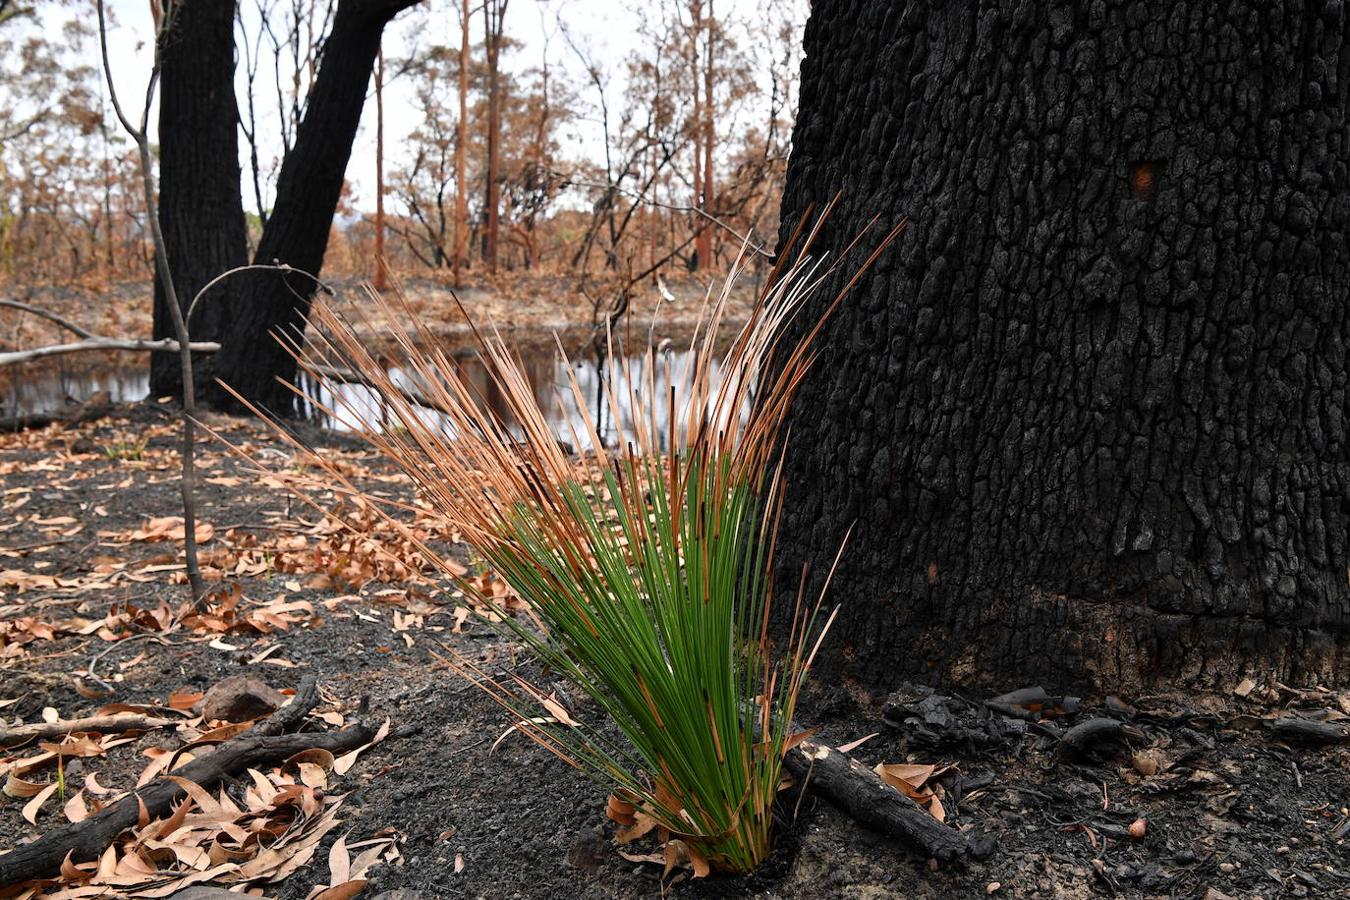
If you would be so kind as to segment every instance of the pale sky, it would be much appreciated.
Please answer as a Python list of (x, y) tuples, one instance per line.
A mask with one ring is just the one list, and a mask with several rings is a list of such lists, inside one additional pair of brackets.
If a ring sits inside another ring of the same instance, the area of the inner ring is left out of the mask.
[[(610, 75), (611, 104), (622, 93), (622, 62), (637, 45), (639, 16), (635, 11), (645, 0), (511, 0), (505, 20), (505, 32), (522, 46), (503, 57), (503, 67), (512, 72), (537, 67), (545, 52), (552, 68), (570, 76), (586, 104), (594, 102), (595, 92), (584, 81), (584, 72), (575, 54), (558, 32), (558, 20), (564, 21), (573, 37)], [(148, 0), (106, 0), (114, 18), (109, 39), (115, 84), (129, 115), (138, 115), (151, 62), (150, 37), (152, 30)], [(406, 51), (411, 43), (459, 45), (458, 0), (424, 0), (423, 4), (400, 15), (385, 32), (385, 52), (390, 58)], [(387, 83), (385, 93), (386, 167), (391, 170), (404, 161), (403, 140), (419, 124), (409, 79)], [(372, 96), (364, 107), (362, 127), (353, 150), (347, 173), (359, 208), (373, 207), (375, 106)], [(602, 143), (600, 124), (583, 120), (572, 125), (563, 143), (578, 155), (599, 154)], [(719, 16), (747, 17), (758, 13), (762, 0), (719, 0), (716, 8)], [(276, 136), (276, 119), (264, 96), (259, 109), (269, 117), (260, 122), (259, 130)], [(482, 42), (481, 12), (471, 22), (471, 42)], [(241, 106), (245, 82), (241, 52), (237, 80)], [(252, 189), (245, 190), (245, 206), (252, 208)], [(246, 12), (255, 8), (252, 0), (242, 0)], [(248, 152), (241, 135), (241, 154)], [(807, 0), (795, 0), (802, 11)], [(48, 13), (59, 18), (60, 9)]]

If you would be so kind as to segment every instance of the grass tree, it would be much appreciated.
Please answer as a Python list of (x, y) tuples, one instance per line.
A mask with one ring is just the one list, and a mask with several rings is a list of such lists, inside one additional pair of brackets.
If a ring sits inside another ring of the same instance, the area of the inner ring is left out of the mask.
[[(499, 337), (479, 334), (480, 353), (501, 405), (490, 406), (428, 334), (392, 323), (413, 319), (396, 301), (375, 300), (380, 325), (357, 327), (323, 304), (314, 310), (314, 333), (305, 347), (292, 347), (302, 367), (318, 375), (335, 367), (355, 371), (380, 396), (378, 409), (336, 393), (325, 412), (364, 433), (412, 479), (436, 512), (454, 525), (523, 601), (529, 613), (518, 618), (501, 609), (489, 617), (510, 639), (595, 703), (582, 713), (516, 673), (498, 674), (489, 664), (459, 657), (459, 671), (511, 712), (517, 729), (612, 792), (608, 809), (630, 835), (656, 830), (700, 869), (749, 872), (768, 855), (783, 754), (790, 748), (793, 708), (829, 619), (819, 620), (820, 598), (796, 597), (791, 633), (776, 643), (770, 637), (771, 562), (783, 486), (779, 477), (780, 427), (797, 386), (812, 362), (811, 343), (821, 325), (794, 330), (806, 337), (788, 347), (784, 337), (823, 272), (803, 253), (777, 273), (727, 346), (723, 329), (735, 275), (709, 301), (681, 366), (648, 344), (642, 357), (610, 352), (607, 395), (614, 423), (626, 423), (615, 442), (600, 433), (575, 374), (560, 401), (569, 409), (575, 455), (559, 440), (519, 361)], [(371, 348), (371, 333), (392, 333), (396, 352)], [(453, 577), (463, 567), (422, 546)], [(360, 495), (334, 466), (324, 477)]]

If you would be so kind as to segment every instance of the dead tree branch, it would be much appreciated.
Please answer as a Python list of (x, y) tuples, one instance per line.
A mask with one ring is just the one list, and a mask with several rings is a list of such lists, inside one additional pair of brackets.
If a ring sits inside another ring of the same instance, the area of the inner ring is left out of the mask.
[(69, 734), (83, 732), (97, 732), (101, 734), (123, 733), (131, 731), (147, 731), (166, 726), (178, 724), (181, 720), (131, 713), (115, 714), (52, 722), (42, 722), (24, 725), (6, 726), (0, 721), (0, 746), (11, 747), (37, 740), (59, 739)]
[[(119, 339), (96, 336), (70, 343), (44, 346), (20, 351), (0, 352), (0, 367), (29, 362), (48, 357), (83, 352), (104, 351), (150, 352), (155, 351), (180, 351), (182, 346), (178, 341), (171, 339), (150, 340), (138, 339)], [(221, 347), (217, 342), (192, 342), (187, 345), (188, 352), (215, 352)]]
[(73, 333), (78, 337), (86, 339), (95, 338), (93, 334), (80, 326), (49, 310), (27, 304), (22, 302), (0, 298), (0, 307), (13, 308), (47, 320)]
[(754, 254), (770, 260), (774, 259), (774, 255), (752, 240), (749, 234), (740, 232), (715, 215), (693, 206), (664, 203), (642, 193), (613, 184), (567, 180), (567, 184), (573, 187), (612, 191), (627, 197), (642, 205), (687, 214), (693, 214), (703, 219), (711, 226), (717, 227), (732, 236)]
[(206, 283), (197, 293), (189, 305), (185, 319), (189, 322), (198, 304), (209, 290), (234, 275), (251, 271), (270, 271), (299, 274), (312, 280), (320, 290), (330, 296), (334, 296), (335, 292), (332, 287), (311, 273), (283, 263), (262, 264), (254, 263), (235, 267), (219, 274)]

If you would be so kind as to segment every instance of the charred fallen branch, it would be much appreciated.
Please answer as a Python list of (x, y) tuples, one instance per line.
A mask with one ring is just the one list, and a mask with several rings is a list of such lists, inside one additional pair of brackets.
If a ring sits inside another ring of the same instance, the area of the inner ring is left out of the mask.
[(1075, 725), (1062, 735), (1056, 751), (1060, 754), (1079, 754), (1087, 752), (1105, 743), (1128, 739), (1142, 740), (1146, 737), (1140, 729), (1126, 722), (1111, 717), (1092, 717)]
[(881, 780), (877, 774), (846, 754), (823, 745), (805, 741), (784, 756), (784, 765), (803, 788), (815, 791), (861, 823), (885, 835), (898, 839), (927, 858), (943, 863), (959, 863), (973, 855), (971, 844), (966, 835), (939, 822), (914, 801)]
[[(358, 724), (341, 731), (322, 733), (284, 733), (297, 727), (318, 702), (317, 684), (312, 676), (305, 677), (291, 702), (260, 724), (172, 772), (173, 776), (190, 781), (208, 790), (229, 777), (285, 759), (304, 750), (323, 749), (337, 755), (360, 747), (374, 739), (377, 730), (366, 724)], [(162, 776), (87, 819), (66, 825), (0, 857), (0, 884), (8, 885), (44, 876), (58, 869), (68, 855), (78, 862), (97, 857), (127, 829), (135, 826), (143, 814), (153, 818), (166, 816), (176, 803), (188, 795), (171, 779)]]
[(1293, 743), (1322, 744), (1350, 743), (1350, 728), (1343, 723), (1317, 721), (1298, 716), (1288, 715), (1270, 721), (1267, 727), (1274, 737)]

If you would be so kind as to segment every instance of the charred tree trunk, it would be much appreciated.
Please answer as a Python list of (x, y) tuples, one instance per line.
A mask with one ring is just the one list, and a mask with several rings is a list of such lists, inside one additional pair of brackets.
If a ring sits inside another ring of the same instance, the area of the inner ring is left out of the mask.
[[(316, 276), (321, 272), (329, 236), (384, 26), (399, 12), (415, 4), (418, 0), (340, 0), (329, 35), (323, 45), (320, 64), (293, 147), (286, 155), (278, 176), (275, 204), (259, 242), (254, 261), (261, 264), (281, 263)], [(213, 382), (218, 377), (250, 401), (275, 414), (287, 415), (294, 411), (294, 396), (284, 385), (294, 380), (297, 365), (272, 334), (302, 335), (315, 286), (313, 279), (297, 273), (251, 272), (240, 277), (230, 320), (220, 338), (221, 350), (211, 358), (202, 388), (209, 403), (223, 410), (238, 410), (238, 402)]]
[(1226, 5), (1177, 0), (1124, 3), (843, 0), (816, 4), (806, 33), (801, 104), (783, 209), (785, 228), (841, 190), (844, 197), (818, 248), (838, 252), (872, 215), (914, 224), (837, 314), (792, 418), (779, 584), (794, 584), (804, 561), (823, 573), (850, 525), (856, 526), (831, 596), (844, 606), (820, 665), (880, 685), (905, 677), (1126, 686), (1160, 682), (1227, 687), (1238, 674), (1345, 683), (1350, 612), (1350, 470), (1347, 440), (1347, 293), (1350, 289), (1350, 51), (1343, 5), (1319, 0)]
[(456, 124), (455, 163), (455, 219), (454, 223), (453, 280), (456, 286), (460, 286), (462, 270), (467, 264), (469, 224), (466, 177), (467, 119), (468, 74), (470, 46), (470, 9), (469, 0), (463, 0), (460, 15), (461, 41), (458, 62), (458, 93), (459, 117)]
[[(715, 43), (719, 25), (714, 14), (714, 0), (707, 0), (707, 13), (704, 23), (705, 34), (703, 120), (703, 171), (700, 206), (705, 215), (717, 215), (714, 183), (714, 157), (717, 145), (715, 125), (716, 108), (715, 101)], [(710, 270), (716, 268), (713, 247), (714, 230), (705, 218), (698, 222), (697, 253), (701, 266)]]
[(488, 95), (488, 113), (486, 141), (487, 158), (484, 203), (485, 228), (482, 251), (483, 259), (490, 271), (495, 273), (497, 268), (500, 227), (500, 146), (502, 134), (501, 109), (502, 104), (500, 70), (500, 56), (504, 31), (504, 16), (510, 0), (487, 0), (483, 6), (485, 30), (485, 52), (487, 63)]
[[(702, 28), (703, 15), (702, 10), (703, 0), (692, 0), (690, 7), (692, 24), (689, 42), (689, 59), (690, 83), (692, 93), (691, 146), (693, 154), (692, 177), (693, 203), (698, 210), (705, 211), (703, 181), (703, 152), (705, 133), (701, 101), (699, 42)], [(695, 231), (693, 248), (689, 267), (693, 272), (708, 265), (706, 255), (700, 253), (706, 223), (699, 216), (694, 216), (692, 222)]]
[[(246, 229), (241, 197), (237, 131), (238, 113), (234, 91), (234, 2), (175, 3), (171, 26), (163, 38), (160, 107), (159, 219), (178, 298), (185, 311), (200, 288), (218, 274), (247, 261)], [(227, 283), (206, 294), (188, 324), (193, 341), (217, 341), (230, 314)], [(150, 355), (150, 389), (153, 396), (180, 395), (183, 387), (178, 353), (161, 352)], [(155, 279), (152, 335), (156, 339), (177, 337), (163, 285)]]

